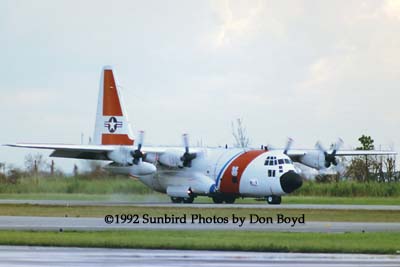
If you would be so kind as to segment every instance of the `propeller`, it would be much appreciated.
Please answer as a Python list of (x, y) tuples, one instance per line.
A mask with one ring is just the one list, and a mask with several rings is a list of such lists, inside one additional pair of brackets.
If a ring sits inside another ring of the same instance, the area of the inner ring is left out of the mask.
[(141, 150), (143, 144), (144, 136), (144, 131), (139, 131), (138, 136), (138, 145), (136, 150), (132, 151), (131, 150), (131, 155), (133, 158), (133, 164), (138, 165), (141, 160), (144, 159), (145, 155), (144, 154)]
[(286, 146), (285, 145), (284, 152), (282, 153), (286, 154), (287, 154), (287, 153), (290, 149), (293, 143), (293, 139), (289, 137), (287, 141)]
[(192, 160), (196, 158), (196, 153), (190, 153), (189, 148), (189, 139), (188, 134), (183, 134), (182, 138), (183, 140), (183, 144), (185, 148), (185, 152), (184, 153), (180, 159), (182, 161), (183, 167), (188, 167), (190, 168), (192, 164)]
[(334, 144), (333, 145), (333, 149), (331, 153), (329, 154), (319, 141), (316, 144), (316, 148), (322, 152), (323, 152), (325, 159), (325, 167), (328, 168), (333, 164), (335, 166), (337, 166), (338, 163), (335, 156), (336, 156), (337, 151), (339, 150), (343, 143), (342, 139), (339, 138), (337, 142)]

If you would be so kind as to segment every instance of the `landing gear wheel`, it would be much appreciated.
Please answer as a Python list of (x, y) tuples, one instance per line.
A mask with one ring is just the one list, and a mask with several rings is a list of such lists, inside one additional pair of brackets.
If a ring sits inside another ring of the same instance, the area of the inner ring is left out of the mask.
[(177, 197), (171, 197), (171, 201), (174, 203), (181, 203), (183, 200), (183, 198)]
[(229, 204), (233, 204), (235, 202), (236, 198), (233, 196), (228, 196), (224, 198), (225, 203)]
[(188, 198), (183, 198), (183, 203), (193, 203), (194, 199), (194, 197), (186, 197)]
[(223, 198), (220, 196), (213, 196), (212, 198), (214, 203), (217, 204), (221, 204), (223, 202)]
[(273, 196), (267, 196), (266, 199), (269, 205), (270, 204), (281, 204), (281, 196), (275, 196), (271, 195)]

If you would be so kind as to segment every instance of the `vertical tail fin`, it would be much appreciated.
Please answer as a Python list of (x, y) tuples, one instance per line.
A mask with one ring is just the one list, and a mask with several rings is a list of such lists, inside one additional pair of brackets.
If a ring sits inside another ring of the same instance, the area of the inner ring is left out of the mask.
[(113, 68), (110, 66), (104, 66), (101, 75), (97, 110), (94, 137), (94, 144), (111, 145), (133, 145), (134, 141), (130, 124), (123, 100), (122, 95), (115, 78)]

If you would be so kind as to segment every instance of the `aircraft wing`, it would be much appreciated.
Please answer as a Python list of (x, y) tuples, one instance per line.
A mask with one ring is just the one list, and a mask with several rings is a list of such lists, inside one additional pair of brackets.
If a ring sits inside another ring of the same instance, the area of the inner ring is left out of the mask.
[(84, 145), (62, 144), (39, 144), (21, 143), (16, 144), (6, 144), (6, 146), (15, 147), (25, 148), (46, 149), (50, 149), (54, 150), (50, 155), (50, 157), (57, 157), (70, 158), (83, 159), (104, 160), (108, 160), (107, 153), (116, 149), (116, 146), (92, 145)]
[[(393, 151), (379, 150), (340, 150), (336, 152), (336, 156), (353, 156), (372, 155), (395, 155), (398, 153)], [(309, 153), (311, 152), (320, 151), (318, 150), (311, 150), (313, 149), (308, 150), (308, 149), (301, 150), (295, 149), (297, 150), (290, 150), (286, 153), (290, 158), (294, 158), (304, 156)], [(333, 151), (328, 151), (329, 154)]]
[[(18, 143), (16, 144), (6, 144), (5, 146), (25, 148), (44, 149), (49, 149), (54, 150), (50, 155), (50, 157), (74, 158), (79, 159), (106, 160), (111, 160), (107, 157), (107, 153), (118, 149), (122, 146), (114, 145), (86, 145), (64, 144), (47, 144), (25, 143)], [(151, 154), (152, 153), (160, 155), (172, 150), (181, 152), (182, 154), (186, 151), (181, 147), (161, 147), (149, 146), (142, 148), (143, 152)], [(195, 153), (201, 151), (197, 149), (191, 150)], [(132, 150), (137, 149), (132, 147)]]
[(396, 155), (397, 153), (398, 152), (390, 151), (371, 150), (340, 150), (336, 152), (337, 157), (338, 156), (353, 156), (372, 155)]
[(303, 156), (307, 154), (308, 150), (290, 150), (285, 154), (291, 158), (299, 157)]
[[(291, 158), (291, 160), (295, 162), (299, 162), (301, 158), (302, 157), (307, 154), (308, 151), (306, 150), (291, 150), (287, 151), (286, 155)], [(283, 154), (283, 151), (282, 152)]]

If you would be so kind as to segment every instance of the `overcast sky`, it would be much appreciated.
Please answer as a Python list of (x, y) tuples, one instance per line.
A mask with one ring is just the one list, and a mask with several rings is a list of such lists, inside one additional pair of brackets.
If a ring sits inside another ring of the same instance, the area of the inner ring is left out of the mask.
[[(0, 135), (0, 143), (33, 142), (80, 143), (82, 131), (87, 139), (93, 132), (100, 72), (103, 65), (113, 65), (124, 95), (134, 132), (145, 129), (147, 143), (163, 145), (180, 145), (182, 133), (189, 132), (193, 144), (202, 139), (204, 144), (215, 146), (233, 142), (230, 122), (239, 117), (243, 118), (253, 146), (267, 143), (281, 148), (289, 136), (295, 140), (294, 147), (313, 148), (316, 141), (320, 140), (328, 146), (340, 136), (348, 148), (358, 146), (357, 138), (363, 134), (372, 135), (377, 145), (398, 147), (400, 140), (400, 1), (131, 1), (31, 1), (1, 0), (0, 5), (0, 112), (2, 119)], [(22, 165), (24, 155), (29, 151), (0, 147), (0, 161)]]

